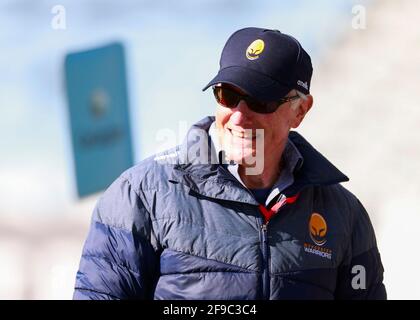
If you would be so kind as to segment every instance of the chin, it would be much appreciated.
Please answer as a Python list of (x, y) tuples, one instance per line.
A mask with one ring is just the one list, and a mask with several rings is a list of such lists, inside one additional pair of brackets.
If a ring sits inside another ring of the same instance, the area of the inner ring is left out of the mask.
[(226, 152), (227, 159), (239, 164), (250, 165), (254, 163), (255, 161), (255, 150), (251, 149), (233, 148), (229, 148)]

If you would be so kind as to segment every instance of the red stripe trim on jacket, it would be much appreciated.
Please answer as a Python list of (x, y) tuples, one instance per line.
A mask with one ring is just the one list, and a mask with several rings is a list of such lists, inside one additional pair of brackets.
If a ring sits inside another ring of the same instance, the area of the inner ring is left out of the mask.
[(261, 204), (259, 205), (259, 209), (263, 216), (266, 224), (275, 214), (276, 214), (283, 205), (288, 204), (293, 204), (298, 199), (299, 195), (299, 193), (294, 196), (290, 197), (276, 203), (269, 209), (268, 209), (264, 206)]

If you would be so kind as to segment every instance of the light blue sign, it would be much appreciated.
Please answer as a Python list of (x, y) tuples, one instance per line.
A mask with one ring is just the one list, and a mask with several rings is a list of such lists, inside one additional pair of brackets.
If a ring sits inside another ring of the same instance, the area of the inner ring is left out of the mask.
[(85, 196), (102, 190), (109, 186), (123, 171), (133, 165), (133, 157), (128, 104), (124, 52), (123, 46), (118, 43), (113, 44), (87, 51), (68, 54), (65, 61), (65, 73), (74, 161), (77, 185), (77, 190), (79, 197)]

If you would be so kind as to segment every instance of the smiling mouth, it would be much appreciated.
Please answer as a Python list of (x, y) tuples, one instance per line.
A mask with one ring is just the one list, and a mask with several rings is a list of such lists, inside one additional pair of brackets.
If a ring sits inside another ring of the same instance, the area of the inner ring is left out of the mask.
[(245, 130), (247, 131), (238, 131), (227, 128), (228, 132), (233, 136), (238, 138), (250, 140), (254, 140), (258, 137), (257, 136), (253, 131), (255, 130), (250, 129)]

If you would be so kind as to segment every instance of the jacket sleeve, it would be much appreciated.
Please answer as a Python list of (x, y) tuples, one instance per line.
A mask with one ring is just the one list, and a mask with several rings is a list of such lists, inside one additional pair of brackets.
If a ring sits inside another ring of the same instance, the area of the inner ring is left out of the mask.
[(149, 213), (143, 205), (138, 195), (128, 181), (121, 176), (108, 188), (98, 202), (94, 210), (88, 235), (84, 245), (79, 268), (76, 277), (75, 289), (73, 299), (110, 299), (152, 299), (155, 285), (159, 271), (159, 259), (157, 251), (152, 244), (153, 235)]
[(376, 241), (375, 233), (367, 212), (359, 200), (355, 199), (354, 220), (349, 248), (345, 258), (338, 270), (337, 286), (336, 291), (336, 299), (357, 300), (383, 300), (387, 299), (386, 289), (383, 283), (383, 275), (384, 269), (381, 260)]

